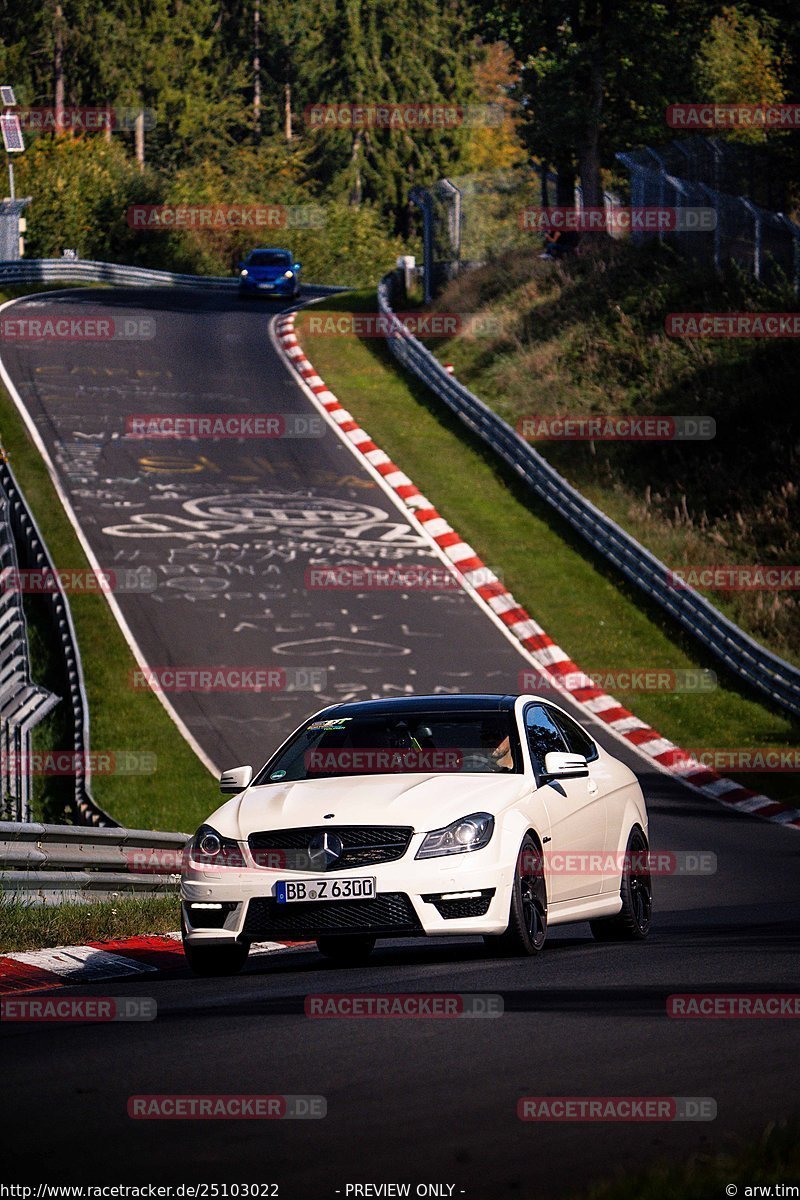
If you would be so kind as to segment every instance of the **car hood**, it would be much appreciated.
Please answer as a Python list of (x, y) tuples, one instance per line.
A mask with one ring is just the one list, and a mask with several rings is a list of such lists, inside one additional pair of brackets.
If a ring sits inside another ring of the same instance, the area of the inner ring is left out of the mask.
[(390, 824), (412, 826), (416, 832), (427, 832), (477, 811), (486, 811), (496, 815), (530, 788), (530, 782), (523, 775), (431, 774), (415, 773), (313, 780), (253, 787), (224, 804), (208, 820), (221, 835), (245, 840), (256, 831), (312, 826), (331, 821), (331, 825)]

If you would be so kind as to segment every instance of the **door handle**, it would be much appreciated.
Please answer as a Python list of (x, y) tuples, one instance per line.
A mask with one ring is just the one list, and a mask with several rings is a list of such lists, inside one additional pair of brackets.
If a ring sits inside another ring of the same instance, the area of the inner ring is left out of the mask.
[(590, 779), (587, 786), (587, 790), (590, 795), (595, 795), (598, 791), (598, 785), (596, 781)]

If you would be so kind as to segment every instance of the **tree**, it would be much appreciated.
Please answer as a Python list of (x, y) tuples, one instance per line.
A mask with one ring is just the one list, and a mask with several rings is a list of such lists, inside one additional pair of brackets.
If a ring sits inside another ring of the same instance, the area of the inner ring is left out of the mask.
[(527, 0), (477, 0), (473, 7), (478, 27), (489, 37), (504, 39), (512, 48), (521, 67), (526, 139), (532, 152), (556, 165), (560, 183), (559, 203), (571, 203), (572, 179), (577, 168), (586, 205), (602, 204), (601, 168), (613, 164), (613, 151), (648, 140), (664, 141), (664, 107), (678, 93), (691, 94), (691, 62), (711, 7), (702, 0), (676, 0), (669, 6), (649, 0), (631, 0), (623, 6), (612, 0)]
[(487, 107), (487, 117), (491, 117), (496, 113), (503, 119), (496, 124), (491, 118), (471, 131), (465, 151), (465, 169), (473, 172), (505, 170), (521, 166), (529, 159), (520, 135), (521, 113), (518, 94), (519, 77), (510, 48), (501, 42), (483, 44), (473, 70), (473, 78), (477, 104)]
[[(697, 61), (697, 74), (704, 96), (715, 103), (730, 103), (764, 105), (779, 104), (787, 98), (782, 79), (783, 63), (771, 44), (775, 31), (775, 22), (765, 17), (761, 19), (733, 7), (727, 7), (712, 19), (709, 34), (700, 51)], [(755, 143), (767, 141), (768, 132), (762, 127), (744, 126), (730, 130), (732, 140)]]
[[(425, 106), (459, 107), (470, 104), (476, 97), (471, 68), (477, 50), (460, 10), (454, 3), (434, 0), (360, 0), (333, 0), (321, 26), (326, 61), (316, 81), (316, 102), (324, 113), (333, 114), (338, 106), (413, 104), (421, 114)], [(354, 205), (375, 200), (399, 232), (406, 228), (408, 191), (414, 183), (429, 183), (460, 166), (471, 132), (456, 120), (440, 127), (424, 127), (405, 121), (388, 128), (368, 123), (356, 128), (325, 121), (316, 127), (307, 121), (307, 130), (313, 141), (312, 161), (319, 181)]]

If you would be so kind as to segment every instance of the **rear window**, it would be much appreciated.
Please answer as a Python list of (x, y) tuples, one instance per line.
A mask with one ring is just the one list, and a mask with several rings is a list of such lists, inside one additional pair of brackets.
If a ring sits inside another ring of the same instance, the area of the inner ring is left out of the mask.
[(421, 710), (417, 712), (388, 712), (363, 715), (322, 718), (310, 721), (260, 772), (254, 783), (262, 784), (347, 776), (418, 773), (431, 774), (472, 773), (520, 773), (522, 769), (521, 754), (512, 713), (503, 712), (457, 711), (432, 713)]

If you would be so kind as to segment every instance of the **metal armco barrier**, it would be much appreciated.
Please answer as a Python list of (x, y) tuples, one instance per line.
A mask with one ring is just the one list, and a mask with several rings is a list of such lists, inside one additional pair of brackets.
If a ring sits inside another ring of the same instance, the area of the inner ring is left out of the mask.
[(91, 789), (89, 714), (80, 653), (67, 597), (60, 583), (46, 544), (8, 463), (0, 461), (0, 482), (8, 502), (8, 518), (13, 532), (20, 564), (23, 568), (53, 572), (53, 590), (42, 594), (46, 601), (54, 638), (63, 660), (64, 674), (68, 689), (61, 702), (68, 706), (71, 745), (59, 748), (75, 752), (76, 770), (74, 777), (74, 819), (88, 825), (113, 826), (117, 824), (94, 800)]
[(127, 893), (144, 894), (168, 894), (177, 891), (182, 860), (189, 838), (187, 834), (124, 829), (88, 829), (84, 827), (33, 823), (2, 822), (0, 826), (0, 889), (8, 897), (16, 897), (27, 902), (59, 903), (71, 899), (79, 900), (108, 898)]
[(389, 322), (388, 348), (397, 360), (435, 393), (461, 421), (507, 463), (536, 494), (554, 508), (589, 544), (692, 634), (727, 670), (768, 697), (772, 702), (794, 715), (800, 715), (800, 670), (756, 642), (691, 587), (674, 588), (669, 582), (669, 568), (578, 492), (531, 446), (459, 381), (447, 373), (436, 357), (406, 330), (394, 314), (392, 303), (396, 272), (382, 278), (378, 288), (378, 310)]
[[(0, 283), (30, 284), (45, 283), (103, 283), (111, 285), (153, 287), (186, 287), (238, 291), (239, 279), (234, 276), (218, 277), (176, 273), (148, 268), (90, 261), (63, 259), (22, 260), (0, 262)], [(332, 293), (344, 290), (334, 286), (309, 284), (317, 290)]]
[[(31, 783), (30, 774), (25, 767), (30, 758), (31, 731), (59, 702), (59, 697), (34, 684), (31, 677), (28, 647), (28, 632), (21, 592), (0, 582), (0, 820), (26, 820), (30, 818)], [(10, 503), (0, 475), (0, 571), (16, 576), (18, 563), (14, 535), (10, 518)]]

